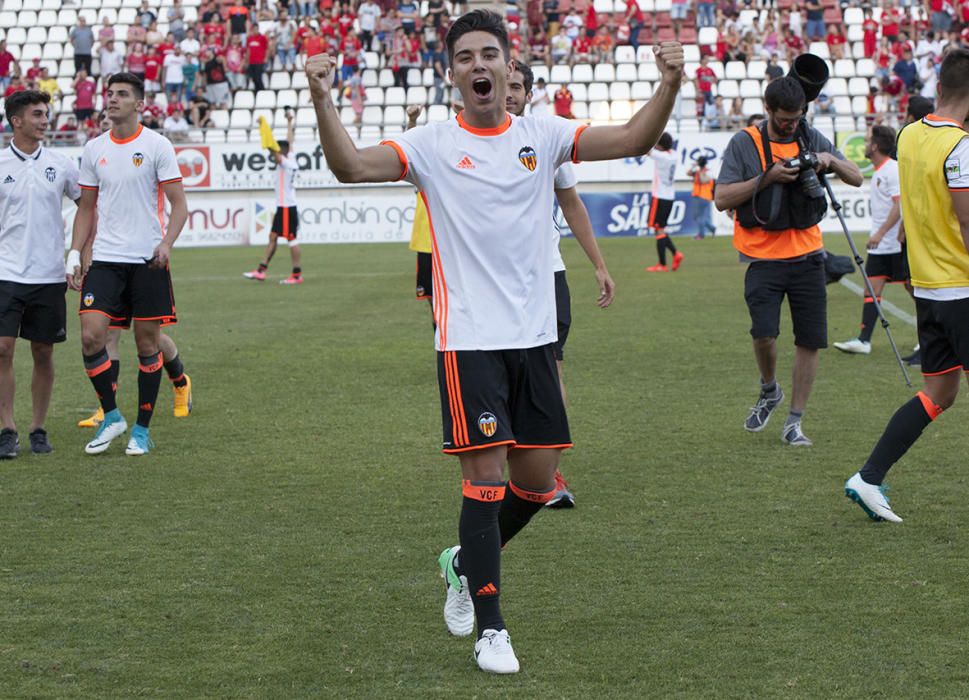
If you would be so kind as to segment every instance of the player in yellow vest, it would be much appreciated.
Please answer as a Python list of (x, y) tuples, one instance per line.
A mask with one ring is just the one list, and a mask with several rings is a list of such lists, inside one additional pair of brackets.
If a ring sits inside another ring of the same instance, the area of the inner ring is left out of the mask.
[(969, 137), (963, 127), (969, 115), (969, 51), (960, 49), (949, 52), (940, 69), (937, 112), (904, 127), (897, 138), (901, 196), (912, 285), (916, 303), (924, 389), (895, 412), (863, 468), (848, 480), (845, 487), (846, 495), (860, 505), (872, 519), (901, 522), (882, 493), (882, 483), (888, 471), (918, 439), (925, 427), (955, 402), (963, 372), (969, 371)]

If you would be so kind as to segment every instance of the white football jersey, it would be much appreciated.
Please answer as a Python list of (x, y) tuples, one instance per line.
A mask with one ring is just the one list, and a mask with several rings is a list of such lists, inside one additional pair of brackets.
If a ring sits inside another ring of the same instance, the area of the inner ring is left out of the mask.
[(116, 139), (109, 131), (85, 144), (81, 160), (80, 187), (98, 190), (97, 209), (97, 232), (93, 249), (93, 261), (132, 263), (148, 262), (164, 234), (165, 218), (165, 198), (161, 185), (182, 180), (172, 144), (167, 138), (140, 125), (135, 134), (127, 139)]
[(663, 151), (654, 149), (647, 154), (654, 162), (654, 174), (651, 193), (654, 198), (669, 200), (675, 200), (675, 174), (678, 158), (675, 150)]
[(459, 114), (455, 119), (427, 124), (384, 142), (396, 150), (403, 166), (402, 178), (417, 186), (425, 200), (431, 227), (437, 350), (493, 350), (537, 347), (557, 340), (552, 243), (549, 216), (553, 209), (555, 170), (574, 156), (575, 144), (584, 126), (556, 117), (508, 117), (502, 126), (491, 129), (473, 129)]
[(297, 206), (297, 202), (295, 192), (295, 181), (299, 168), (295, 158), (291, 156), (286, 156), (281, 159), (281, 163), (277, 166), (276, 182), (275, 186), (277, 207), (293, 207)]
[[(556, 171), (555, 175), (554, 186), (554, 190), (561, 190), (574, 188), (577, 183), (577, 179), (570, 163), (563, 163)], [(558, 224), (553, 220), (552, 232), (553, 238), (553, 268), (555, 272), (565, 271), (566, 267), (559, 248), (561, 233)]]
[(47, 284), (65, 281), (64, 270), (65, 231), (62, 209), (64, 196), (75, 201), (81, 196), (78, 184), (78, 169), (73, 160), (54, 150), (43, 147), (28, 155), (12, 146), (0, 152), (0, 280), (28, 284)]
[[(871, 233), (877, 231), (888, 218), (893, 202), (898, 201), (900, 197), (900, 184), (898, 168), (898, 163), (893, 159), (888, 159), (873, 173), (870, 183), (871, 221)], [(893, 254), (901, 252), (902, 247), (898, 240), (901, 219), (892, 228), (887, 231), (875, 249), (869, 250), (869, 254)]]

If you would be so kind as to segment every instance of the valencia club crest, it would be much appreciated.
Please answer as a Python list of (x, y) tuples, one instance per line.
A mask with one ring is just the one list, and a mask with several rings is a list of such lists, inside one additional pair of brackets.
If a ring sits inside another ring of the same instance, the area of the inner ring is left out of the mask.
[(521, 163), (530, 171), (535, 171), (537, 164), (537, 153), (532, 147), (528, 146), (521, 148), (518, 155), (518, 157)]

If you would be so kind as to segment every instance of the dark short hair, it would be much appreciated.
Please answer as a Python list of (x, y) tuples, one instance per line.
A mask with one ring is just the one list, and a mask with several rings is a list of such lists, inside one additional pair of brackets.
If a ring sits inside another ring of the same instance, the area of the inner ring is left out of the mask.
[(112, 75), (107, 82), (107, 86), (110, 87), (116, 84), (125, 84), (132, 87), (138, 100), (143, 100), (145, 95), (144, 82), (137, 76), (130, 72), (121, 72)]
[(934, 101), (928, 98), (917, 95), (910, 97), (907, 109), (907, 115), (911, 117), (914, 121), (920, 120), (930, 114), (934, 111)]
[(445, 40), (448, 54), (449, 64), (453, 63), (454, 49), (457, 40), (468, 33), (480, 31), (488, 33), (497, 38), (507, 60), (509, 54), (509, 43), (507, 31), (501, 16), (490, 10), (477, 9), (463, 15), (456, 20), (447, 33)]
[(969, 49), (952, 49), (942, 61), (939, 77), (940, 93), (941, 98), (946, 100), (963, 99), (969, 92)]
[(672, 135), (665, 131), (658, 140), (656, 145), (663, 150), (670, 150), (673, 148), (674, 142)]
[(523, 84), (526, 93), (531, 92), (534, 80), (534, 75), (532, 70), (528, 64), (516, 59), (517, 60), (513, 60), (513, 71), (521, 72), (523, 79)]
[(39, 104), (50, 105), (50, 97), (47, 93), (36, 90), (27, 90), (14, 93), (7, 98), (5, 102), (5, 108), (7, 119), (12, 123), (12, 117), (20, 117), (28, 106)]
[(895, 151), (896, 134), (895, 130), (890, 127), (883, 125), (874, 125), (871, 131), (871, 141), (878, 149), (880, 153), (890, 156)]
[(280, 152), (285, 154), (289, 152), (290, 148), (290, 144), (288, 140), (282, 139), (284, 140), (278, 140), (277, 143), (280, 148)]
[(765, 119), (765, 115), (759, 113), (749, 116), (746, 122), (747, 126), (752, 126), (759, 123)]
[(798, 80), (790, 76), (784, 76), (771, 82), (767, 87), (764, 94), (766, 107), (772, 111), (801, 112), (806, 104), (806, 97), (803, 88)]

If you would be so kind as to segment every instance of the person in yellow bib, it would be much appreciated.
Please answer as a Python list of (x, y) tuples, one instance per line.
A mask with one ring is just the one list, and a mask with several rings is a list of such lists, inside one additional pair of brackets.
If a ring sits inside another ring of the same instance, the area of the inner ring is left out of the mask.
[(956, 400), (962, 373), (969, 371), (969, 137), (963, 125), (969, 116), (969, 50), (951, 50), (942, 63), (938, 86), (938, 105), (935, 112), (901, 129), (897, 145), (901, 199), (912, 287), (915, 297), (924, 389), (895, 412), (862, 469), (847, 481), (844, 492), (874, 520), (901, 521), (884, 496), (882, 485), (888, 471), (917, 440), (925, 428)]

